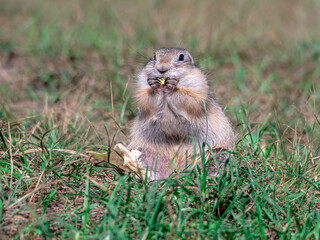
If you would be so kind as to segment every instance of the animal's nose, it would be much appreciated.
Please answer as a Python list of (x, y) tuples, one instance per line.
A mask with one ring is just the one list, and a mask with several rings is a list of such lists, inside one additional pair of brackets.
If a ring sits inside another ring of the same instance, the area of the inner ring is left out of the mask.
[(157, 70), (162, 74), (166, 72), (170, 69), (170, 66), (162, 64), (157, 66)]

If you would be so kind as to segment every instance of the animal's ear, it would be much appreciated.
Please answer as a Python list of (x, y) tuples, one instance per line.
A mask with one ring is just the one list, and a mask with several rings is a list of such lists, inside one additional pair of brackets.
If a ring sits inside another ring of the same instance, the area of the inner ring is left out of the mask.
[(192, 65), (194, 65), (194, 61), (190, 53), (187, 51), (188, 58), (189, 58)]

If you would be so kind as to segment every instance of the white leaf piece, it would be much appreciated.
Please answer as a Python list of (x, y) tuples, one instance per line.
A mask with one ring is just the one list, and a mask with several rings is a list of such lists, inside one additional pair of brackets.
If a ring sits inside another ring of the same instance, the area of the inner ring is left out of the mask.
[(113, 148), (123, 157), (124, 162), (123, 165), (128, 167), (131, 170), (137, 174), (137, 175), (142, 177), (143, 178), (145, 177), (146, 171), (143, 167), (139, 158), (141, 156), (141, 152), (140, 151), (135, 149), (129, 150), (128, 148), (121, 144), (115, 144), (117, 145)]

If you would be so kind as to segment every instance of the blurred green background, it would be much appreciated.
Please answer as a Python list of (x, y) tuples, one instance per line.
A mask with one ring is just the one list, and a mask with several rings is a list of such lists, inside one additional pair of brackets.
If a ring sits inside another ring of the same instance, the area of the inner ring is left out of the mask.
[(243, 104), (254, 121), (261, 121), (270, 113), (278, 120), (293, 127), (299, 121), (306, 125), (312, 125), (319, 113), (319, 96), (320, 72), (319, 68), (320, 48), (319, 36), (320, 32), (320, 1), (250, 1), (246, 0), (236, 1), (96, 1), (21, 1), (0, 1), (0, 7), (1, 106), (0, 116), (13, 120), (41, 113), (45, 109), (64, 102), (64, 107), (74, 111), (82, 110), (94, 122), (101, 120), (106, 121), (110, 112), (101, 110), (111, 110), (110, 81), (113, 85), (114, 110), (120, 110), (127, 96), (130, 107), (123, 118), (132, 118), (132, 92), (127, 93), (128, 88), (132, 91), (136, 69), (143, 64), (152, 56), (155, 49), (161, 47), (183, 47), (189, 50), (198, 64), (207, 74), (218, 101), (227, 108), (228, 115), (235, 122), (235, 113)]

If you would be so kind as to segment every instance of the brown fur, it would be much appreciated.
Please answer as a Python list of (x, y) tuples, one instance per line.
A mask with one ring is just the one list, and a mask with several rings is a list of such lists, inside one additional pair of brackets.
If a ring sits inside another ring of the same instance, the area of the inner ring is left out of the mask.
[[(194, 164), (194, 156), (200, 153), (200, 147), (204, 141), (209, 144), (217, 152), (223, 149), (232, 150), (234, 143), (234, 134), (231, 125), (229, 121), (218, 104), (208, 93), (208, 86), (206, 77), (201, 70), (194, 65), (193, 60), (189, 52), (183, 49), (172, 48), (159, 49), (155, 53), (156, 59), (150, 60), (138, 75), (136, 98), (139, 106), (139, 113), (134, 122), (131, 131), (131, 142), (129, 146), (134, 149), (139, 149), (142, 153), (141, 160), (151, 171), (150, 179), (160, 179), (168, 177), (172, 173), (173, 165), (173, 160), (177, 167), (176, 171), (181, 171), (188, 166)], [(164, 87), (157, 87), (153, 80), (159, 77), (165, 77), (169, 79)], [(185, 55), (183, 61), (178, 60), (181, 54)], [(226, 160), (226, 156), (222, 156), (221, 159)], [(194, 138), (196, 145), (193, 141), (190, 137)]]

